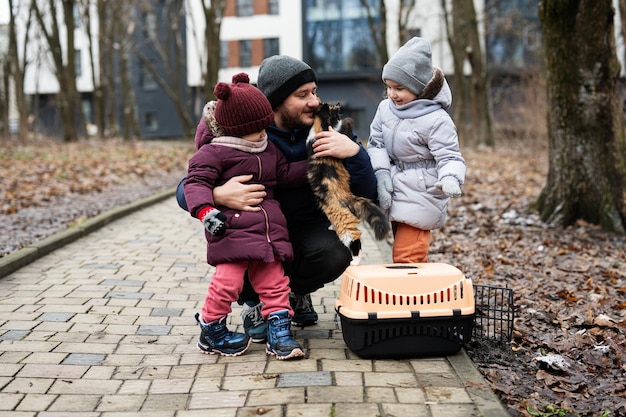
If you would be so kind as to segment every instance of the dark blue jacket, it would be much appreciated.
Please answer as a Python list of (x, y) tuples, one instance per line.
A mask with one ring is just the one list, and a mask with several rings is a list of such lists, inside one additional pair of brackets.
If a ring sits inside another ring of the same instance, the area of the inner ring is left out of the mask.
[[(328, 226), (330, 224), (324, 213), (320, 210), (315, 197), (309, 185), (307, 184), (297, 188), (283, 189), (277, 190), (275, 197), (280, 202), (289, 226), (290, 230), (297, 230), (300, 225), (305, 225), (315, 222)], [(361, 144), (359, 151), (355, 156), (345, 159), (344, 163), (351, 176), (351, 191), (356, 195), (373, 199), (376, 197), (376, 179), (367, 152)], [(307, 154), (305, 144), (310, 129), (298, 129), (291, 131), (284, 131), (273, 125), (267, 129), (268, 137), (282, 152), (289, 162), (293, 162), (307, 159)]]

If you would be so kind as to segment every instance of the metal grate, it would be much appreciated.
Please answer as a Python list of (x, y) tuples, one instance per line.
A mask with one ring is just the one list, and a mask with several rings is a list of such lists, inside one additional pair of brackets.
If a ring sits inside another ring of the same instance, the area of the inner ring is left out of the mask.
[(480, 339), (490, 339), (509, 343), (512, 338), (514, 319), (514, 305), (513, 290), (509, 288), (485, 285), (474, 284), (475, 312), (473, 331), (473, 337)]

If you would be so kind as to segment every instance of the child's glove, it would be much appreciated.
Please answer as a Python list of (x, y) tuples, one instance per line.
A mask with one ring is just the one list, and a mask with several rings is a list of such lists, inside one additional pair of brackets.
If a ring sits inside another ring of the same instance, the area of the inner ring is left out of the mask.
[(390, 174), (389, 170), (384, 169), (380, 169), (375, 172), (376, 177), (377, 181), (377, 189), (379, 206), (384, 210), (389, 209), (391, 205), (393, 188)]
[(202, 222), (205, 228), (211, 235), (216, 236), (221, 236), (225, 234), (226, 230), (226, 216), (222, 212), (215, 208), (210, 206), (202, 209), (200, 212), (198, 217)]
[(459, 182), (457, 179), (452, 176), (444, 176), (440, 181), (435, 184), (435, 187), (443, 191), (447, 196), (452, 197), (461, 197), (462, 193)]

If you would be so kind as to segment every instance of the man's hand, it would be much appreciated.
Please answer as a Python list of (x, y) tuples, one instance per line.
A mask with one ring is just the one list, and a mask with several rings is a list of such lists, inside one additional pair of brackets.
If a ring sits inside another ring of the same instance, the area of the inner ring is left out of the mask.
[(320, 132), (315, 135), (315, 142), (313, 143), (313, 147), (316, 157), (324, 157), (328, 156), (343, 159), (356, 155), (360, 149), (359, 145), (347, 136), (338, 132), (329, 126), (329, 130)]
[(245, 184), (252, 179), (252, 175), (248, 174), (233, 177), (224, 184), (213, 189), (213, 197), (215, 205), (225, 206), (232, 209), (244, 211), (258, 211), (262, 209), (258, 206), (263, 200), (266, 195), (265, 186), (261, 184)]

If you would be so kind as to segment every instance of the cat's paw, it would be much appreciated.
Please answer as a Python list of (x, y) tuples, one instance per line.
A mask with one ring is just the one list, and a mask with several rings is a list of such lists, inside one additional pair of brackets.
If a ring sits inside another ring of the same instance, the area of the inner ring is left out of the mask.
[(357, 239), (350, 243), (349, 248), (353, 257), (360, 257), (361, 249), (361, 239)]
[(347, 248), (351, 249), (353, 242), (354, 242), (351, 234), (346, 232), (340, 236), (339, 235), (340, 240)]
[(314, 137), (310, 136), (307, 139), (305, 144), (307, 153), (308, 156), (312, 156), (314, 153), (313, 144), (316, 140)]

